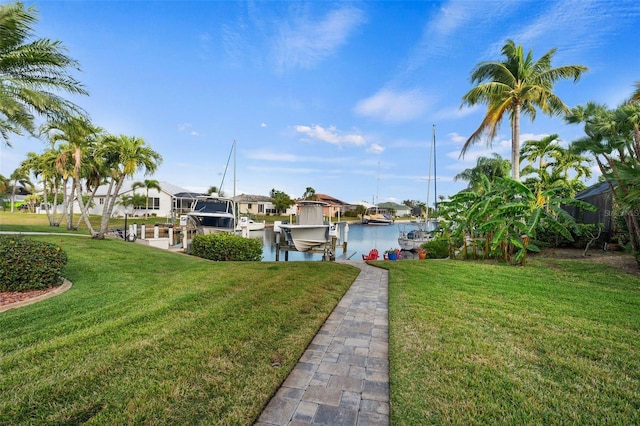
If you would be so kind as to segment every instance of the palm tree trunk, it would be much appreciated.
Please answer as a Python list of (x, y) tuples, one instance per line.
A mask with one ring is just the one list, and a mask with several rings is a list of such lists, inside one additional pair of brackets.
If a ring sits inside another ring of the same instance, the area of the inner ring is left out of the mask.
[(11, 211), (13, 214), (14, 210), (15, 196), (17, 181), (14, 181), (12, 190), (11, 199)]
[[(91, 200), (88, 201), (86, 206), (82, 197), (81, 185), (77, 185), (77, 197), (80, 209), (81, 216), (78, 220), (78, 222), (76, 225), (76, 229), (79, 227), (81, 220), (84, 220), (91, 235), (93, 238), (96, 234), (96, 233), (91, 224), (89, 218), (87, 210)], [(95, 195), (95, 189), (94, 192)]]
[(520, 179), (520, 144), (519, 140), (520, 128), (520, 115), (521, 107), (519, 103), (515, 103), (513, 114), (512, 131), (512, 179), (519, 181)]
[[(100, 228), (94, 238), (99, 239), (104, 239), (108, 229), (108, 224), (114, 208), (116, 199), (127, 175), (125, 173), (121, 173), (118, 177), (111, 179), (109, 183), (109, 188), (105, 197), (105, 201)], [(117, 182), (114, 189), (113, 185), (115, 180)]]

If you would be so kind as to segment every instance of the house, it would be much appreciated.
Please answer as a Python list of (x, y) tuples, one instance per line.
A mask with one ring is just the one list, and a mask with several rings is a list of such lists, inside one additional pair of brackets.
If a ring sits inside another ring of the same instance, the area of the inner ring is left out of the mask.
[(272, 197), (257, 195), (242, 194), (232, 198), (236, 205), (237, 214), (241, 216), (246, 215), (250, 216), (255, 215), (263, 215), (276, 214), (276, 209), (272, 202)]
[[(152, 188), (148, 190), (148, 207), (141, 207), (132, 212), (132, 216), (142, 216), (146, 213), (152, 216), (174, 219), (189, 211), (192, 203), (196, 197), (205, 194), (191, 192), (185, 189), (163, 181), (159, 182), (160, 190)], [(102, 186), (97, 189), (94, 199), (94, 204), (89, 211), (90, 214), (101, 215), (103, 214), (105, 199), (107, 190), (107, 186)], [(147, 196), (147, 190), (144, 188), (136, 188), (135, 191), (132, 187), (135, 182), (127, 180), (123, 185), (118, 196), (119, 201), (124, 196), (136, 194)], [(113, 217), (124, 216), (125, 209), (123, 205), (117, 201), (112, 213)]]
[(399, 217), (411, 216), (411, 208), (405, 205), (400, 204), (392, 202), (385, 202), (378, 204), (379, 209), (389, 211), (387, 212), (392, 212), (394, 216)]
[(333, 197), (326, 194), (316, 194), (316, 201), (322, 202), (326, 204), (323, 208), (323, 216), (333, 218), (341, 217), (344, 216), (345, 211), (350, 210), (350, 204)]
[(575, 199), (586, 202), (596, 207), (596, 211), (589, 211), (573, 206), (564, 206), (563, 208), (575, 219), (577, 223), (590, 224), (596, 224), (600, 223), (603, 225), (601, 237), (600, 239), (604, 241), (610, 241), (615, 227), (613, 211), (613, 194), (611, 186), (608, 182), (601, 182), (590, 187), (576, 194)]

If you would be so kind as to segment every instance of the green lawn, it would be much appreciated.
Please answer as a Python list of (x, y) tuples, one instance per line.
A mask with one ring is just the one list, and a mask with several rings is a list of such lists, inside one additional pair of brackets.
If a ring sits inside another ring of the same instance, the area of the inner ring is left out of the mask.
[[(359, 271), (349, 266), (326, 262), (256, 263), (214, 263), (116, 240), (93, 241), (89, 238), (37, 237), (63, 246), (70, 257), (65, 274), (74, 284), (66, 293), (28, 307), (0, 313), (0, 424), (76, 424), (90, 421), (96, 424), (251, 424)], [(523, 268), (490, 263), (442, 261), (374, 262), (390, 270), (390, 339), (391, 425), (453, 424), (640, 424), (640, 278), (603, 265), (583, 260), (547, 260), (537, 258)], [(12, 229), (12, 216), (0, 214), (0, 230)], [(35, 223), (19, 229), (32, 230)]]
[(571, 260), (535, 260), (525, 268), (486, 263), (440, 261), (383, 263), (390, 271), (390, 331), (391, 425), (441, 424), (616, 424), (623, 425), (640, 424), (640, 277), (628, 275), (600, 264)]
[(360, 269), (328, 262), (294, 263), (235, 262), (215, 263), (117, 240), (94, 241), (88, 238), (37, 237), (60, 245), (68, 252), (69, 262), (64, 274), (74, 285), (62, 295), (29, 306), (0, 313), (0, 424), (77, 424), (90, 421), (96, 424), (232, 424), (247, 425), (253, 422), (299, 358), (309, 342), (358, 274)]

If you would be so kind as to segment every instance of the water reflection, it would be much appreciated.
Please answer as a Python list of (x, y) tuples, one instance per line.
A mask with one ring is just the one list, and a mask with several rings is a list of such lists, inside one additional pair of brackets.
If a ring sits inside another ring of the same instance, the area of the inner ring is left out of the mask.
[[(397, 239), (401, 229), (406, 230), (410, 229), (411, 225), (407, 223), (384, 226), (376, 226), (357, 224), (350, 224), (347, 237), (348, 239), (347, 250), (344, 254), (342, 247), (338, 248), (336, 254), (337, 259), (350, 259), (354, 260), (361, 259), (363, 254), (368, 254), (371, 249), (375, 248), (379, 251), (381, 260), (384, 251), (388, 249), (399, 248)], [(272, 228), (268, 227), (261, 231), (250, 231), (250, 237), (262, 240), (263, 244), (263, 261), (275, 261), (276, 255), (276, 242), (275, 235)], [(288, 257), (289, 261), (322, 261), (322, 253), (289, 251)], [(414, 253), (402, 251), (402, 259), (412, 259), (418, 257)], [(284, 252), (280, 252), (280, 261), (284, 261)]]

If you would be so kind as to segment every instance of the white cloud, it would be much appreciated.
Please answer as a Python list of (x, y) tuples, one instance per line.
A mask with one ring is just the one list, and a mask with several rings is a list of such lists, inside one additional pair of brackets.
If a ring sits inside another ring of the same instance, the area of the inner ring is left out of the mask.
[(456, 144), (462, 145), (467, 139), (467, 137), (458, 134), (454, 132), (448, 134), (450, 140)]
[(472, 114), (484, 107), (483, 105), (476, 105), (468, 107), (466, 106), (461, 108), (455, 107), (444, 108), (438, 111), (434, 115), (434, 119), (438, 121), (441, 120), (462, 118)]
[(365, 138), (361, 135), (356, 133), (348, 134), (344, 134), (336, 129), (336, 127), (332, 126), (325, 128), (319, 125), (308, 126), (298, 125), (294, 127), (296, 131), (303, 134), (312, 139), (340, 146), (345, 145), (350, 145), (361, 146), (366, 143)]
[(274, 152), (263, 150), (254, 150), (247, 154), (247, 158), (264, 162), (264, 161), (283, 162), (298, 162), (321, 163), (328, 163), (332, 164), (339, 163), (349, 163), (354, 161), (354, 158), (342, 157), (315, 157), (301, 156), (293, 154), (289, 154), (280, 152)]
[(267, 127), (267, 123), (263, 122), (260, 124), (260, 127), (265, 128)]
[(196, 137), (201, 135), (196, 131), (191, 131), (190, 134), (191, 136), (195, 136)]
[(382, 153), (385, 149), (384, 147), (376, 143), (372, 143), (367, 150), (367, 152), (371, 153), (378, 154)]
[(320, 19), (316, 16), (297, 16), (286, 22), (281, 22), (279, 26), (280, 30), (274, 47), (278, 70), (283, 71), (297, 67), (304, 68), (310, 68), (330, 56), (345, 43), (350, 34), (365, 21), (364, 13), (359, 9), (348, 5), (330, 12)]
[(382, 89), (374, 95), (366, 99), (359, 101), (354, 110), (358, 115), (381, 119), (386, 122), (395, 123), (410, 121), (420, 116), (427, 110), (428, 106), (427, 95), (420, 90), (416, 89), (400, 92), (389, 89)]

